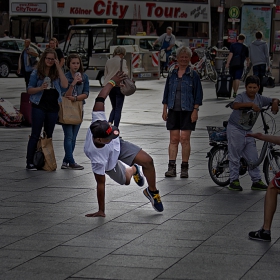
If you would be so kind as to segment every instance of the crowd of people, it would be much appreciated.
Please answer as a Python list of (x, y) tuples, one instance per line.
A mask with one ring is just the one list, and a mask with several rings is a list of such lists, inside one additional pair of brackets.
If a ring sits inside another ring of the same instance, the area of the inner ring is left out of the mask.
[[(164, 208), (156, 184), (156, 175), (152, 157), (140, 147), (123, 139), (120, 135), (119, 127), (124, 100), (124, 96), (121, 92), (122, 81), (127, 77), (128, 71), (124, 57), (126, 53), (125, 48), (116, 47), (112, 58), (107, 61), (105, 68), (105, 77), (104, 86), (95, 100), (92, 113), (92, 121), (87, 133), (84, 146), (84, 152), (91, 162), (92, 171), (97, 183), (98, 212), (85, 215), (89, 217), (105, 217), (105, 188), (106, 174), (117, 183), (121, 185), (129, 185), (132, 177), (139, 186), (143, 186), (146, 180), (149, 186), (142, 191), (150, 201), (155, 211), (162, 212)], [(262, 34), (259, 30), (256, 34), (256, 40), (248, 47), (244, 45), (245, 35), (239, 34), (237, 43), (231, 45), (226, 65), (234, 79), (233, 87), (235, 99), (232, 104), (233, 111), (229, 118), (227, 133), (229, 153), (230, 181), (229, 190), (242, 191), (239, 179), (239, 161), (242, 156), (250, 162), (255, 161), (258, 156), (254, 138), (279, 144), (279, 137), (268, 136), (252, 132), (253, 127), (259, 115), (260, 109), (268, 104), (272, 104), (271, 109), (274, 114), (278, 113), (279, 99), (262, 96), (263, 90), (261, 83), (262, 77), (269, 68), (269, 62), (267, 44), (262, 39)], [(25, 39), (25, 48), (20, 56), (19, 73), (23, 73), (32, 106), (32, 123), (31, 134), (27, 148), (27, 170), (37, 170), (33, 163), (33, 158), (42, 129), (46, 132), (48, 138), (52, 138), (53, 131), (58, 118), (59, 104), (63, 96), (73, 102), (80, 101), (84, 104), (89, 94), (89, 80), (83, 69), (81, 58), (77, 53), (69, 55), (66, 62), (68, 72), (64, 73), (62, 69), (65, 62), (58, 49), (56, 39), (51, 39), (50, 48), (45, 50), (39, 60), (37, 52), (30, 48), (30, 40)], [(166, 123), (166, 128), (169, 132), (168, 163), (168, 169), (165, 173), (166, 177), (177, 177), (176, 162), (180, 143), (182, 156), (180, 178), (188, 178), (189, 161), (191, 148), (190, 140), (198, 119), (199, 108), (203, 101), (203, 91), (200, 79), (197, 73), (190, 68), (191, 51), (188, 47), (182, 46), (176, 50), (178, 67), (170, 72), (166, 80), (162, 101), (163, 107), (162, 118)], [(248, 233), (251, 239), (266, 241), (271, 241), (270, 230), (273, 216), (275, 212), (278, 192), (280, 186), (278, 173), (268, 186), (263, 183), (259, 169), (257, 167), (249, 171), (252, 181), (252, 190), (266, 190), (264, 226), (260, 230)], [(63, 124), (65, 154), (61, 168), (82, 170), (84, 167), (75, 162), (73, 154), (80, 125)], [(253, 74), (246, 79), (244, 92), (237, 94), (245, 60), (253, 65)], [(171, 51), (173, 39), (172, 29), (167, 28), (167, 33), (162, 36), (162, 47)], [(111, 102), (112, 110), (107, 121), (105, 113), (105, 100), (109, 96)], [(251, 108), (253, 114), (248, 117), (245, 108)], [(36, 58), (36, 64), (31, 63), (32, 56)], [(46, 82), (46, 77), (50, 78), (50, 83)], [(120, 62), (123, 66), (120, 72)]]

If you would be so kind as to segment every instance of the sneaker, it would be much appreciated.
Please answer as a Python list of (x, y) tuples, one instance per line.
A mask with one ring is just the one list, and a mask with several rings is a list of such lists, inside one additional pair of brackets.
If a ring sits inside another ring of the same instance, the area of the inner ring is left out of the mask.
[(84, 167), (76, 163), (72, 164), (69, 164), (69, 165), (68, 169), (79, 170), (83, 170), (84, 168)]
[(136, 169), (136, 173), (133, 176), (134, 180), (138, 186), (142, 187), (143, 186), (145, 181), (144, 178), (143, 174), (141, 173), (139, 165), (135, 164), (134, 165)]
[(252, 190), (262, 190), (266, 191), (267, 189), (267, 185), (264, 184), (262, 180), (257, 181), (259, 182), (253, 182), (252, 186), (251, 187)]
[(37, 170), (37, 169), (34, 164), (27, 164), (26, 167), (27, 171), (28, 170), (34, 171)]
[(150, 201), (153, 207), (156, 211), (161, 212), (164, 210), (163, 207), (159, 193), (158, 189), (156, 192), (151, 192), (148, 187), (145, 189), (144, 189), (143, 193)]
[(271, 240), (271, 234), (269, 233), (264, 232), (264, 230), (262, 227), (260, 230), (256, 231), (249, 232), (249, 238), (254, 240), (270, 242)]
[(242, 191), (243, 189), (240, 185), (240, 184), (239, 180), (235, 180), (231, 182), (228, 188), (230, 190), (238, 191)]
[(63, 161), (61, 168), (62, 169), (68, 169), (68, 163), (64, 162)]

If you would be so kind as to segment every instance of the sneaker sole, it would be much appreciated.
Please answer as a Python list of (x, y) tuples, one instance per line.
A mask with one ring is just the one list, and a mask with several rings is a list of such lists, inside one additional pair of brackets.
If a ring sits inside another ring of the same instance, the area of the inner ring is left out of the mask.
[(85, 168), (75, 168), (69, 167), (66, 169), (73, 170), (83, 170)]
[(251, 190), (256, 190), (263, 191), (267, 191), (267, 188), (264, 189), (260, 188), (251, 188)]
[(61, 166), (61, 169), (70, 169), (66, 166)]
[(155, 211), (160, 212), (162, 211), (157, 210), (154, 206), (154, 200), (152, 196), (151, 198), (151, 195), (147, 192), (146, 188), (143, 192), (144, 195), (148, 198), (152, 205)]
[(31, 168), (33, 169), (26, 168), (26, 170), (33, 171), (37, 171), (39, 169), (35, 168)]
[(236, 191), (243, 191), (243, 189), (236, 189), (229, 187), (228, 188), (229, 190)]
[(165, 175), (165, 177), (176, 177), (178, 175)]
[(248, 235), (249, 239), (258, 241), (267, 242), (271, 242), (271, 240), (267, 240), (263, 239), (255, 238), (249, 236)]

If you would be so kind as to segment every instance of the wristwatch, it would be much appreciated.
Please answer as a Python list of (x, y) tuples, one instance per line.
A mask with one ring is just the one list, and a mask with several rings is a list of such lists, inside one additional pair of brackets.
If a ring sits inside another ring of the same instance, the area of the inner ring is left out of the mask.
[(198, 111), (199, 111), (199, 108), (193, 108)]

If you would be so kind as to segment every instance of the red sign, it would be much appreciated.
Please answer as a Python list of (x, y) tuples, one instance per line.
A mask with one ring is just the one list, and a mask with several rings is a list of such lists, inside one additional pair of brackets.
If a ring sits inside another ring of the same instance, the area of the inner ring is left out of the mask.
[(228, 42), (233, 43), (235, 43), (237, 40), (237, 30), (235, 29), (229, 29), (228, 32)]

